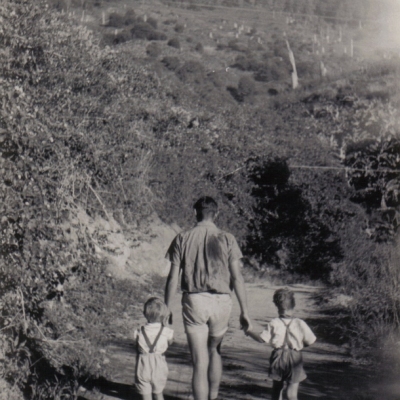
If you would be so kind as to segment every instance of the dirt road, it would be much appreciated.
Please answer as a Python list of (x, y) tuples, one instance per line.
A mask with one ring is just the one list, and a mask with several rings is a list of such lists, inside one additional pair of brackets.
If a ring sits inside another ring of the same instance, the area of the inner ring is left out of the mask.
[[(300, 285), (291, 285), (296, 294), (296, 316), (305, 319), (314, 331), (318, 339), (314, 345), (304, 350), (304, 361), (308, 379), (300, 385), (299, 400), (323, 399), (328, 400), (395, 400), (399, 397), (381, 396), (368, 385), (373, 379), (365, 367), (352, 364), (346, 347), (341, 346), (329, 316), (322, 313), (313, 301), (313, 294), (319, 289), (310, 286)], [(268, 360), (271, 350), (269, 346), (257, 343), (246, 337), (239, 328), (239, 307), (235, 301), (229, 330), (223, 343), (224, 372), (220, 393), (220, 400), (237, 399), (253, 400), (262, 399), (270, 399), (272, 383), (267, 377)], [(183, 328), (180, 310), (180, 296), (177, 296), (173, 309), (174, 315), (175, 343), (168, 349), (167, 358), (170, 370), (169, 380), (165, 392), (165, 400), (182, 399), (191, 399), (191, 363)], [(138, 398), (131, 386), (134, 379), (135, 353), (131, 344), (120, 342), (109, 346), (109, 352), (114, 372), (110, 381), (103, 381), (99, 386), (100, 393), (82, 393), (84, 399), (123, 399), (130, 400)], [(266, 321), (276, 316), (276, 309), (272, 302), (272, 294), (278, 287), (266, 284), (247, 284), (249, 306), (253, 320), (262, 327)]]

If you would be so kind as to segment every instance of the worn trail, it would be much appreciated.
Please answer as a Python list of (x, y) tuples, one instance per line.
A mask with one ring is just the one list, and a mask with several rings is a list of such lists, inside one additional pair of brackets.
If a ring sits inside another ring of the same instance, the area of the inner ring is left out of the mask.
[[(316, 343), (303, 351), (305, 368), (308, 378), (300, 385), (299, 400), (323, 399), (328, 400), (375, 400), (382, 399), (381, 394), (367, 383), (374, 381), (368, 375), (368, 370), (364, 367), (352, 364), (346, 347), (340, 345), (331, 318), (318, 309), (312, 298), (319, 288), (303, 285), (293, 285), (292, 289), (296, 292), (296, 316), (305, 319), (314, 331), (318, 339)], [(239, 328), (239, 307), (235, 301), (229, 330), (223, 342), (223, 350), (224, 371), (219, 398), (223, 400), (234, 399), (254, 400), (271, 398), (272, 381), (267, 378), (268, 361), (271, 351), (269, 346), (257, 343), (246, 337)], [(170, 372), (165, 394), (166, 400), (179, 399), (191, 399), (191, 363), (180, 311), (180, 296), (177, 296), (173, 307), (174, 317), (175, 343), (168, 349), (167, 356)], [(110, 345), (109, 352), (114, 372), (110, 381), (105, 381), (100, 384), (98, 393), (82, 393), (83, 399), (121, 399), (132, 400), (139, 398), (134, 392), (132, 385), (134, 378), (135, 361), (136, 357), (133, 346), (129, 343), (118, 342)], [(264, 284), (247, 284), (248, 302), (252, 318), (261, 328), (266, 321), (276, 316), (276, 309), (272, 302), (273, 292), (279, 287)], [(399, 398), (385, 396), (386, 400), (394, 400)]]

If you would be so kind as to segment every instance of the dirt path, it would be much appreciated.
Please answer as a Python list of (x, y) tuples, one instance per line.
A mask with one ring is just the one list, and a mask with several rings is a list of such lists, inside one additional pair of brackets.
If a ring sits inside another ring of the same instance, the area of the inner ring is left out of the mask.
[[(304, 350), (304, 361), (308, 379), (300, 385), (299, 399), (354, 400), (390, 399), (395, 400), (396, 397), (382, 397), (368, 386), (368, 382), (372, 380), (365, 367), (353, 365), (347, 353), (348, 349), (340, 345), (330, 323), (330, 317), (319, 312), (312, 299), (313, 295), (318, 289), (310, 286), (300, 285), (293, 285), (292, 289), (296, 291), (296, 316), (305, 319), (316, 333), (318, 340), (313, 346)], [(257, 343), (248, 338), (240, 331), (238, 322), (239, 308), (235, 301), (229, 330), (223, 343), (224, 372), (220, 393), (220, 400), (237, 399), (255, 400), (260, 399), (270, 399), (272, 382), (267, 377), (268, 360), (271, 350), (269, 346)], [(191, 364), (180, 312), (180, 296), (177, 296), (173, 309), (174, 315), (175, 342), (166, 353), (170, 371), (169, 379), (165, 392), (165, 400), (182, 399), (191, 399)], [(101, 394), (85, 393), (81, 399), (123, 399), (130, 400), (138, 398), (131, 387), (134, 377), (135, 353), (131, 343), (111, 344), (108, 350), (114, 372), (111, 381), (104, 381), (99, 385)], [(266, 284), (247, 284), (249, 306), (253, 320), (262, 327), (267, 320), (276, 316), (276, 309), (272, 302), (272, 296), (277, 287)]]

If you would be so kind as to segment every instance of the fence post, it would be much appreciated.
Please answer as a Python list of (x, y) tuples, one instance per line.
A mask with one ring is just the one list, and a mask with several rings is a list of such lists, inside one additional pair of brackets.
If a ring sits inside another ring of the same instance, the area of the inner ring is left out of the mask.
[(342, 42), (342, 28), (343, 27), (339, 26), (339, 42)]
[(105, 13), (103, 10), (102, 15), (102, 24), (103, 26), (106, 25)]
[(296, 89), (298, 86), (298, 77), (297, 72), (294, 55), (290, 47), (288, 40), (286, 40), (287, 47), (288, 49), (289, 57), (292, 67), (293, 71), (292, 72), (292, 85), (293, 89)]
[(320, 69), (321, 77), (324, 78), (326, 76), (327, 72), (327, 70), (324, 65), (323, 61), (320, 61)]
[(354, 44), (353, 39), (351, 39), (350, 44), (350, 55), (353, 59), (354, 53)]

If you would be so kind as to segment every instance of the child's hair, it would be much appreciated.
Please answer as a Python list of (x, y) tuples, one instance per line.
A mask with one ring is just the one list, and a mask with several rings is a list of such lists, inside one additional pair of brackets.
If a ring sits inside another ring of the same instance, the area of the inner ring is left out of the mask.
[(276, 306), (279, 310), (291, 310), (295, 308), (295, 303), (294, 292), (287, 288), (284, 288), (276, 290), (273, 296), (273, 301)]
[(143, 311), (144, 315), (149, 323), (159, 322), (163, 322), (163, 321), (167, 314), (168, 310), (166, 304), (160, 299), (156, 297), (152, 297), (145, 302)]

